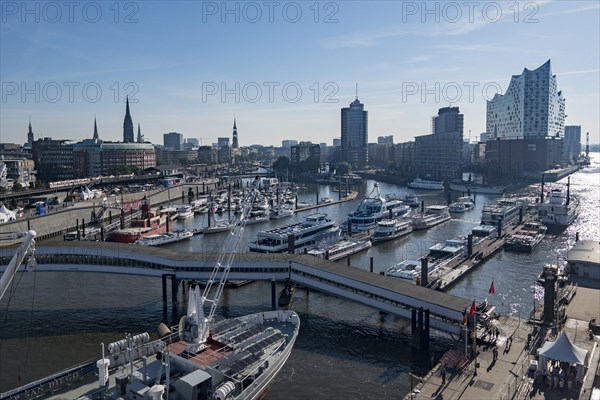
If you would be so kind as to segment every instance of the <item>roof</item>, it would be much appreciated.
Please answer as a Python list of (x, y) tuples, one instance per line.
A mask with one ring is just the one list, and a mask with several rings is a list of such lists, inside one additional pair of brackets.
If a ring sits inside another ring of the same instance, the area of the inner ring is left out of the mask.
[(583, 364), (585, 363), (585, 359), (588, 351), (577, 346), (572, 343), (564, 331), (563, 331), (556, 341), (552, 342), (546, 342), (540, 350), (539, 354), (551, 359), (570, 363)]
[(568, 253), (567, 259), (569, 263), (583, 263), (594, 264), (600, 266), (600, 243), (597, 241), (578, 241)]

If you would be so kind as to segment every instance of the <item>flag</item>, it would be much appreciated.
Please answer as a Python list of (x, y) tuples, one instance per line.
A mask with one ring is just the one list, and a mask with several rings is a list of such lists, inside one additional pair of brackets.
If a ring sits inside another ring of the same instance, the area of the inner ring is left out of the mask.
[(493, 279), (491, 285), (489, 289), (489, 294), (495, 294), (494, 283)]
[(471, 306), (470, 313), (471, 315), (475, 315), (476, 309), (475, 301), (474, 299)]

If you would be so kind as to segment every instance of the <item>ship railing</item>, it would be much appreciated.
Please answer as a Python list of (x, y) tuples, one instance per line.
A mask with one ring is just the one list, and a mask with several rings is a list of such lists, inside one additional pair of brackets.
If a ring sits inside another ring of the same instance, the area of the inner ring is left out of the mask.
[(91, 359), (77, 365), (14, 389), (4, 393), (0, 393), (0, 398), (5, 399), (18, 399), (22, 398), (33, 399), (40, 397), (49, 392), (57, 390), (76, 381), (83, 379), (88, 375), (96, 374), (96, 359)]

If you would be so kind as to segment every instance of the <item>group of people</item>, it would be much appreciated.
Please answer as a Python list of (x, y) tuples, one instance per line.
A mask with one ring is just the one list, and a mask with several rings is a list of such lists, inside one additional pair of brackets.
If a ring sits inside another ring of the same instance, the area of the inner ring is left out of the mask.
[(576, 370), (574, 367), (567, 364), (561, 366), (558, 361), (550, 361), (548, 370), (541, 371), (538, 369), (535, 374), (535, 381), (539, 384), (543, 384), (547, 385), (549, 389), (558, 389), (562, 391), (566, 386), (569, 390), (571, 390), (576, 380)]

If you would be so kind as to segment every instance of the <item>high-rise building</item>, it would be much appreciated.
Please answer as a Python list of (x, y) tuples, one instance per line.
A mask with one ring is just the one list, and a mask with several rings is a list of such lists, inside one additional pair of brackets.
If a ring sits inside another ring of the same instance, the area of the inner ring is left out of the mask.
[(171, 132), (163, 135), (163, 142), (164, 146), (170, 148), (174, 150), (182, 150), (183, 148), (183, 135), (180, 133), (175, 132)]
[(581, 126), (569, 125), (571, 126), (565, 126), (565, 132), (563, 140), (563, 161), (568, 162), (576, 161), (579, 157), (581, 152)]
[(442, 181), (456, 179), (461, 177), (463, 157), (463, 138), (462, 133), (456, 132), (450, 133), (443, 133), (424, 135), (415, 137), (415, 162), (416, 172), (420, 178), (437, 180)]
[(364, 110), (364, 104), (360, 103), (357, 97), (349, 106), (341, 109), (341, 139), (342, 157), (352, 165), (352, 167), (357, 169), (364, 168), (368, 162), (368, 112)]
[(541, 172), (554, 167), (562, 161), (565, 112), (565, 102), (561, 92), (557, 88), (556, 76), (552, 74), (550, 59), (535, 70), (524, 69), (522, 74), (513, 76), (504, 95), (496, 94), (493, 99), (487, 102), (486, 129), (488, 137), (485, 147), (485, 161), (488, 170), (494, 170), (494, 179), (506, 182), (522, 181), (524, 179), (539, 179)]
[(386, 136), (379, 136), (377, 139), (377, 144), (394, 144), (394, 140), (393, 135), (388, 135)]
[(446, 107), (444, 108), (440, 108), (437, 116), (432, 117), (432, 131), (434, 134), (449, 133), (459, 132), (462, 136), (463, 132), (464, 115), (459, 112), (459, 107)]
[(218, 148), (225, 147), (229, 147), (229, 138), (227, 137), (221, 137), (217, 138), (217, 146)]
[(320, 165), (320, 160), (321, 148), (318, 144), (314, 144), (309, 141), (307, 142), (301, 142), (297, 145), (291, 147), (290, 154), (290, 165), (298, 167), (302, 164), (301, 163), (311, 157), (315, 157), (316, 161), (315, 165)]
[(238, 137), (238, 136), (235, 117), (234, 120), (233, 131), (232, 144), (232, 148), (237, 149), (239, 148)]
[(126, 103), (126, 114), (124, 119), (123, 130), (123, 142), (128, 143), (132, 143), (135, 141), (134, 138), (134, 129), (133, 122), (131, 117), (128, 99), (128, 97), (127, 96)]
[(524, 69), (521, 75), (513, 75), (504, 95), (496, 94), (493, 99), (487, 102), (486, 131), (493, 139), (513, 139), (559, 137), (564, 136), (565, 102), (561, 92), (557, 88), (556, 76), (552, 74), (550, 59), (536, 70)]
[(285, 148), (290, 148), (293, 146), (298, 145), (298, 141), (297, 140), (293, 140), (287, 139), (289, 140), (282, 140), (282, 147)]

